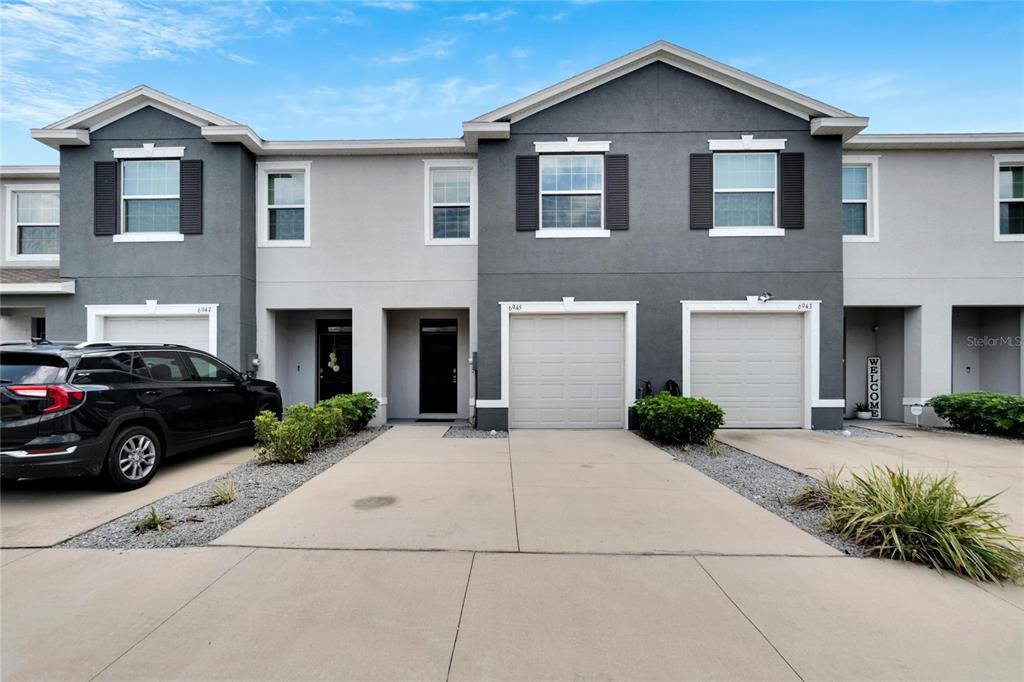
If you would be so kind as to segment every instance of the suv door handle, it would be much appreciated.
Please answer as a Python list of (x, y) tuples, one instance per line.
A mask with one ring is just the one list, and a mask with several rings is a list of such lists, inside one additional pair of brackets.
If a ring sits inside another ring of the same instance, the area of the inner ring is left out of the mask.
[(208, 393), (212, 393), (219, 392), (223, 389), (220, 388), (211, 387), (206, 389)]
[(155, 396), (160, 394), (162, 392), (159, 390), (154, 389), (151, 389), (144, 391), (145, 396), (146, 395)]

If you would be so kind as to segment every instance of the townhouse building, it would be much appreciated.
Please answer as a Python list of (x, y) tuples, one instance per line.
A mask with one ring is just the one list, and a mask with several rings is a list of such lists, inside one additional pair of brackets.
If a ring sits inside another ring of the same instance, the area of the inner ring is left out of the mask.
[(379, 419), (474, 419), (481, 428), (625, 428), (630, 406), (648, 381), (655, 391), (674, 381), (684, 394), (709, 397), (726, 409), (727, 426), (834, 428), (869, 394), (880, 418), (914, 421), (909, 408), (938, 393), (979, 388), (1020, 394), (1023, 382), (1020, 339), (1024, 301), (1024, 133), (964, 136), (864, 135), (868, 120), (668, 43), (661, 41), (466, 122), (459, 139), (270, 141), (246, 126), (143, 85), (33, 132), (33, 138), (60, 150), (60, 167), (4, 167), (0, 337), (177, 342), (199, 347), (280, 384), (286, 404), (367, 389), (384, 403)]

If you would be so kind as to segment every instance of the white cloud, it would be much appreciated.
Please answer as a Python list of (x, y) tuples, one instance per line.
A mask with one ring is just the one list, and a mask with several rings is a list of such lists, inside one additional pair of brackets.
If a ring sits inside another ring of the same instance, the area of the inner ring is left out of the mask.
[(116, 94), (116, 90), (99, 84), (89, 78), (76, 78), (59, 84), (47, 78), (29, 76), (4, 69), (2, 76), (4, 96), (0, 100), (0, 117), (4, 122), (33, 127), (43, 127)]
[(549, 15), (538, 15), (537, 18), (541, 20), (547, 21), (551, 21), (556, 22), (564, 20), (568, 15), (568, 13), (564, 11), (560, 11)]
[(366, 7), (396, 11), (412, 11), (418, 9), (418, 4), (414, 2), (390, 1), (369, 1), (361, 3)]
[(454, 77), (446, 80), (437, 88), (441, 96), (441, 103), (447, 110), (453, 110), (479, 101), (482, 96), (497, 89), (497, 83), (467, 84), (464, 78)]
[(244, 65), (249, 65), (256, 64), (256, 61), (239, 54), (222, 49), (218, 49), (217, 53), (229, 60), (236, 63)]
[(510, 57), (514, 59), (521, 59), (526, 58), (530, 55), (529, 51), (523, 48), (515, 48), (510, 52)]
[(507, 8), (496, 12), (483, 11), (474, 13), (467, 13), (453, 18), (468, 22), (479, 23), (499, 23), (517, 14), (514, 10)]
[(408, 51), (394, 53), (373, 59), (376, 63), (387, 64), (406, 64), (430, 58), (435, 59), (444, 59), (454, 54), (453, 47), (457, 41), (453, 38), (432, 38), (423, 41), (418, 47)]

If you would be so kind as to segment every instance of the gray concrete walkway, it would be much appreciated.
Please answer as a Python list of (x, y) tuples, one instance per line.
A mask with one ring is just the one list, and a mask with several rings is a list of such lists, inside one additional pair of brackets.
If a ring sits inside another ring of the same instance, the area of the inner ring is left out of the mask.
[(58, 548), (4, 550), (0, 555), (0, 666), (3, 679), (360, 679), (444, 680), (629, 679), (1020, 679), (1024, 674), (1024, 609), (1005, 594), (917, 566), (845, 557), (629, 434), (620, 432), (516, 432), (507, 440), (441, 440), (438, 427), (394, 429), (222, 538), (237, 545), (124, 552)]

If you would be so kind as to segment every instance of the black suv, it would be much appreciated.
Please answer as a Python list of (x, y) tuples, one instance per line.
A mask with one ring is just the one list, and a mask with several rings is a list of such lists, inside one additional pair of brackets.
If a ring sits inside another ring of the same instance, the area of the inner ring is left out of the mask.
[(281, 395), (275, 383), (244, 377), (212, 355), (174, 344), (66, 343), (26, 343), (0, 345), (0, 475), (5, 479), (103, 475), (118, 489), (143, 487), (153, 476), (163, 458), (212, 443), (251, 436), (253, 417), (264, 409), (281, 414)]

